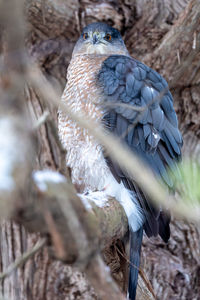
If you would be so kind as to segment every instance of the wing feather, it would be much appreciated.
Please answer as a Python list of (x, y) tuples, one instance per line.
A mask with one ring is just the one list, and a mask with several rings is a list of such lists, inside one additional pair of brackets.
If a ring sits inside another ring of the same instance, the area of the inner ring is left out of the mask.
[[(173, 107), (173, 99), (168, 87), (167, 83), (163, 77), (155, 71), (138, 61), (128, 56), (114, 55), (105, 60), (98, 75), (98, 85), (101, 87), (104, 97), (106, 103), (112, 102), (112, 107), (106, 106), (106, 111), (103, 121), (110, 131), (122, 139), (130, 148), (134, 152), (146, 163), (150, 166), (156, 175), (160, 178), (171, 188), (173, 185), (172, 181), (167, 172), (168, 168), (172, 169), (177, 167), (177, 162), (181, 158), (182, 137), (179, 131), (177, 117)], [(125, 171), (120, 169), (118, 165), (109, 157), (107, 160), (111, 170), (118, 181), (122, 181), (127, 188), (135, 192), (146, 216), (145, 231), (150, 236), (159, 233), (165, 241), (169, 238), (169, 216), (165, 216), (163, 212), (156, 208)], [(143, 109), (142, 112), (135, 109), (135, 107)]]

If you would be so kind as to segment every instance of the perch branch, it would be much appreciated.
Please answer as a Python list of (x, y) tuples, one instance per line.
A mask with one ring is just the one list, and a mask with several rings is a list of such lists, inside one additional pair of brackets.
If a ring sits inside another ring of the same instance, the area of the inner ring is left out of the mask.
[[(43, 189), (38, 191), (37, 194), (32, 194), (32, 203), (22, 203), (22, 207), (18, 207), (19, 215), (17, 221), (21, 223), (30, 231), (39, 232), (43, 234), (49, 233), (54, 247), (53, 253), (58, 259), (63, 260), (67, 263), (72, 264), (86, 271), (89, 279), (94, 286), (98, 293), (102, 294), (104, 289), (107, 289), (110, 293), (102, 299), (115, 299), (117, 294), (119, 299), (124, 299), (118, 288), (111, 278), (102, 260), (99, 256), (99, 252), (107, 243), (122, 238), (127, 231), (127, 219), (123, 210), (118, 202), (114, 200), (109, 200), (103, 208), (97, 206), (91, 202), (91, 209), (87, 210), (80, 200), (71, 184), (65, 181), (59, 182), (54, 182), (50, 180), (47, 181), (43, 180)], [(100, 277), (104, 278), (104, 281), (95, 279), (96, 274)], [(42, 188), (41, 181), (38, 187)], [(105, 287), (101, 285), (107, 283)], [(62, 180), (64, 176), (60, 175)], [(98, 272), (104, 272), (99, 275)]]
[[(17, 207), (18, 214), (15, 213), (15, 219), (26, 227), (30, 232), (40, 232), (43, 234), (50, 233), (55, 236), (51, 240), (55, 241), (62, 240), (63, 245), (60, 246), (61, 250), (64, 246), (64, 251), (59, 251), (65, 255), (60, 256), (56, 252), (57, 257), (70, 263), (82, 264), (85, 259), (81, 259), (82, 253), (88, 253), (91, 247), (91, 253), (102, 248), (111, 243), (116, 239), (121, 239), (127, 231), (128, 225), (126, 216), (120, 204), (113, 199), (107, 199), (103, 207), (98, 207), (95, 203), (91, 201), (88, 203), (90, 207), (86, 209), (79, 197), (77, 195), (71, 183), (63, 182), (57, 183), (43, 180), (43, 184), (47, 185), (44, 191), (35, 189), (31, 193), (31, 201), (27, 203), (22, 202), (20, 206)], [(84, 229), (86, 236), (79, 236)], [(84, 249), (84, 240), (88, 241), (88, 245), (85, 245), (86, 249)], [(79, 220), (79, 224), (74, 224), (75, 220)], [(70, 258), (74, 251), (73, 260)], [(78, 232), (78, 236), (76, 236), (77, 228), (79, 228)], [(54, 235), (56, 234), (61, 237), (60, 239)], [(94, 244), (94, 248), (92, 250), (92, 243)], [(85, 264), (89, 261), (86, 259)], [(73, 241), (77, 239), (76, 243)]]

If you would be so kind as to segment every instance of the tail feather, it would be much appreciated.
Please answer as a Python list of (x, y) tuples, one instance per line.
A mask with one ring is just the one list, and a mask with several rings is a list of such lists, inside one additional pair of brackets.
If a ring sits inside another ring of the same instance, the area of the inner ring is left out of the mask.
[(138, 280), (138, 276), (140, 261), (140, 257), (141, 247), (143, 235), (143, 227), (141, 227), (138, 231), (134, 232), (133, 232), (130, 227), (130, 262), (129, 281), (128, 294), (128, 298), (132, 300), (135, 300), (137, 284)]

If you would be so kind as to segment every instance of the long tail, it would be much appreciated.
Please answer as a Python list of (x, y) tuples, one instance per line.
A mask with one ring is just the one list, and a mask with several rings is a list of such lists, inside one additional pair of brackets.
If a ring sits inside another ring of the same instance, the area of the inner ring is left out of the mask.
[(141, 247), (143, 235), (143, 227), (141, 227), (138, 231), (134, 232), (133, 232), (130, 227), (130, 259), (131, 265), (130, 263), (129, 279), (129, 283), (128, 292), (129, 296), (128, 298), (132, 300), (135, 300), (137, 284), (138, 280), (138, 274), (140, 262), (140, 257)]

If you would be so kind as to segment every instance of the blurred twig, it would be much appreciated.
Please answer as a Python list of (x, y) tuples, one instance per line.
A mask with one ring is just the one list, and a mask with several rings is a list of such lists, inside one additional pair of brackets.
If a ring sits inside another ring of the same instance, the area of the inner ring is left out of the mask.
[(59, 106), (61, 110), (67, 114), (72, 119), (76, 122), (82, 127), (88, 129), (89, 133), (96, 137), (102, 145), (106, 146), (105, 147), (112, 156), (119, 164), (122, 168), (126, 169), (133, 178), (145, 192), (151, 196), (155, 201), (159, 203), (161, 202), (160, 197), (162, 200), (162, 202), (166, 202), (166, 192), (163, 188), (157, 181), (154, 176), (151, 170), (143, 163), (129, 150), (127, 146), (123, 145), (111, 134), (107, 132), (101, 127), (91, 119), (83, 114), (74, 113), (69, 107), (60, 101), (60, 96), (56, 94), (56, 93), (52, 86), (48, 82), (41, 72), (37, 67), (32, 65), (28, 69), (27, 75), (32, 84), (38, 91), (43, 98), (48, 102), (55, 105), (57, 107)]
[[(10, 214), (13, 209), (14, 203), (20, 195), (21, 190), (25, 190), (25, 183), (32, 167), (32, 161), (34, 148), (32, 142), (28, 124), (25, 112), (25, 102), (22, 93), (25, 82), (25, 74), (24, 69), (26, 61), (26, 55), (20, 50), (24, 49), (25, 35), (25, 30), (23, 14), (24, 1), (13, 0), (11, 1), (0, 1), (0, 23), (2, 50), (2, 60), (1, 60), (3, 72), (0, 72), (0, 89), (1, 93), (0, 110), (0, 119), (1, 123), (0, 128), (0, 152), (1, 160), (0, 177), (1, 186), (0, 187), (0, 203), (1, 207), (0, 211), (1, 215), (5, 215)], [(7, 213), (3, 212), (2, 205), (7, 211)], [(9, 203), (13, 203), (10, 207)]]
[(32, 84), (46, 101), (58, 107), (82, 127), (86, 128), (91, 135), (95, 136), (98, 141), (107, 149), (112, 158), (116, 160), (118, 164), (130, 174), (130, 175), (138, 184), (151, 198), (157, 205), (161, 204), (168, 209), (171, 209), (174, 213), (180, 217), (184, 217), (192, 219), (194, 221), (199, 221), (200, 217), (200, 212), (196, 208), (189, 210), (182, 201), (175, 201), (175, 199), (172, 195), (168, 195), (168, 193), (156, 179), (152, 172), (134, 153), (130, 151), (126, 145), (122, 144), (111, 134), (106, 131), (91, 119), (87, 116), (84, 117), (84, 113), (81, 114), (75, 113), (66, 105), (60, 101), (60, 97), (42, 74), (36, 65), (31, 65), (27, 71), (27, 76)]
[(7, 267), (6, 271), (5, 271), (2, 273), (0, 273), (0, 280), (2, 280), (6, 278), (8, 276), (15, 270), (19, 267), (25, 264), (29, 258), (30, 258), (36, 254), (39, 250), (43, 248), (46, 242), (46, 239), (42, 239), (38, 241), (31, 249), (26, 252), (22, 254), (22, 256), (16, 259), (15, 262), (14, 262)]
[(33, 127), (34, 130), (36, 130), (42, 125), (46, 122), (50, 114), (49, 111), (45, 110), (38, 120), (36, 121)]
[[(121, 252), (118, 247), (116, 247), (116, 251), (120, 253), (121, 257), (122, 255), (128, 263), (128, 264), (133, 266), (133, 267), (138, 269), (140, 277), (139, 278), (139, 285), (142, 291), (142, 295), (137, 288), (137, 294), (140, 300), (146, 299), (150, 300), (154, 300), (156, 299), (156, 295), (155, 294), (152, 286), (150, 282), (147, 278), (143, 270), (132, 264), (128, 257)], [(147, 297), (143, 296), (146, 294), (149, 296)], [(142, 288), (141, 286), (142, 284)]]
[[(60, 204), (58, 207), (60, 215), (64, 217), (62, 220), (66, 226), (62, 227), (62, 241), (65, 246), (65, 253), (70, 255), (73, 262), (76, 258), (82, 260), (82, 265), (88, 265), (88, 261), (91, 261), (88, 267), (90, 280), (93, 280), (96, 268), (102, 273), (98, 274), (105, 280), (102, 282), (98, 282), (95, 286), (97, 290), (101, 294), (104, 288), (101, 284), (104, 283), (109, 292), (106, 299), (113, 298), (123, 299), (124, 298), (108, 272), (105, 272), (106, 268), (99, 269), (98, 267), (104, 263), (98, 255), (98, 264), (93, 263), (97, 258), (97, 252), (99, 252), (99, 233), (97, 226), (91, 217), (87, 218), (89, 215), (80, 199), (76, 194), (75, 190), (69, 182), (59, 183), (53, 181), (49, 185), (49, 190), (55, 194), (46, 196), (41, 202), (45, 202), (47, 206), (53, 208), (52, 216), (54, 216), (55, 220), (47, 215), (46, 216), (47, 225), (51, 228), (51, 233), (54, 237), (53, 242), (58, 242), (58, 235), (56, 240), (55, 237), (59, 227), (58, 215), (53, 211), (56, 210), (55, 204)], [(24, 1), (13, 0), (0, 2), (0, 23), (6, 30), (6, 46), (7, 46), (5, 58), (7, 74), (3, 74), (5, 78), (4, 82), (7, 83), (6, 98), (10, 105), (11, 111), (18, 105), (17, 114), (20, 126), (16, 127), (20, 134), (25, 132), (29, 136), (31, 131), (29, 131), (28, 123), (24, 113), (25, 110), (24, 99), (21, 94), (25, 85), (26, 69), (30, 63), (22, 50), (24, 47), (24, 33), (26, 27), (24, 23), (23, 11), (24, 7)], [(39, 232), (43, 232), (44, 228), (39, 223), (45, 226), (44, 215), (39, 211), (41, 218), (36, 218), (37, 207), (36, 206), (38, 196), (36, 188), (29, 186), (29, 197), (24, 196), (24, 199), (16, 199), (16, 192), (13, 198), (13, 214), (17, 215), (18, 210), (20, 210), (19, 217), (22, 225), (23, 223), (23, 213), (29, 208), (29, 216), (26, 220), (28, 224), (32, 223)], [(1, 281), (19, 266), (27, 261), (33, 254), (44, 246), (45, 241), (41, 241), (27, 253), (23, 255), (7, 268), (5, 272), (0, 275)], [(20, 165), (23, 169), (18, 168), (15, 172), (18, 176), (23, 174), (23, 187), (19, 186), (21, 194), (26, 193), (28, 184), (31, 180), (30, 175), (30, 167), (28, 174), (25, 169), (28, 164), (25, 159), (25, 163), (21, 158)], [(50, 123), (51, 127), (60, 150), (61, 146), (54, 124)], [(13, 144), (11, 144), (13, 152), (16, 153), (15, 148), (19, 145), (15, 137)], [(58, 255), (64, 255), (64, 251), (59, 251)], [(71, 246), (68, 240), (69, 235), (71, 238)], [(12, 118), (8, 119), (8, 123), (12, 122)], [(35, 196), (33, 202), (29, 199)], [(22, 143), (26, 151), (27, 146)], [(31, 160), (31, 152), (28, 154)], [(11, 55), (14, 53), (18, 53), (18, 55)], [(18, 189), (17, 182), (14, 182)], [(30, 220), (30, 214), (33, 218)], [(42, 194), (39, 190), (38, 194)]]

